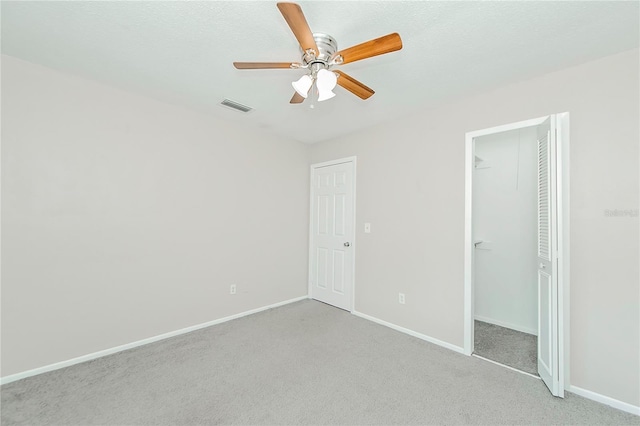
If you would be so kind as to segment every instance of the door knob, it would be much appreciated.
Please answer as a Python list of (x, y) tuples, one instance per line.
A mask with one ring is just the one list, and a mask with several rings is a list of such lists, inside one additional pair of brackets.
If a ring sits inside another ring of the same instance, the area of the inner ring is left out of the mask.
[(345, 247), (349, 247), (350, 245), (350, 243), (349, 242), (345, 242), (344, 245)]
[(545, 269), (546, 267), (543, 263), (539, 263), (541, 264), (539, 265), (541, 269)]

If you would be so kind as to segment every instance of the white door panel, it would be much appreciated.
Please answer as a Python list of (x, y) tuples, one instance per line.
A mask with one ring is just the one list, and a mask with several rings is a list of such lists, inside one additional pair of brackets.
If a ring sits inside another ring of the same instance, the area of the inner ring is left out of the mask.
[[(542, 330), (542, 335), (546, 337), (552, 335), (551, 325), (552, 321), (551, 316), (551, 296), (552, 288), (551, 281), (551, 276), (539, 270), (538, 275), (538, 289), (539, 317), (539, 329)], [(553, 375), (552, 364), (553, 366), (552, 358), (553, 360), (552, 346), (547, 338), (539, 340), (538, 349), (538, 357), (539, 367), (543, 369), (544, 375), (549, 377)]]
[(557, 255), (556, 167), (556, 134), (555, 121), (556, 117), (553, 115), (538, 126), (538, 219), (537, 256), (538, 272), (538, 373), (553, 395), (563, 396), (559, 384), (558, 329), (557, 320), (558, 316), (557, 267), (556, 263)]
[(354, 162), (347, 162), (312, 169), (311, 216), (310, 297), (346, 310), (352, 310), (353, 261), (354, 203)]

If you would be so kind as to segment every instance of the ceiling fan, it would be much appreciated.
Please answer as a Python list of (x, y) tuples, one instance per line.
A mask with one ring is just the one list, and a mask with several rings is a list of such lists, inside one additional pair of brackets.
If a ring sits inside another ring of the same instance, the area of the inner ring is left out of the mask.
[(364, 100), (372, 96), (375, 92), (370, 88), (340, 70), (331, 70), (334, 67), (402, 49), (402, 41), (398, 33), (393, 33), (338, 51), (336, 39), (324, 33), (312, 33), (300, 6), (296, 3), (280, 2), (277, 5), (301, 47), (302, 53), (301, 62), (233, 62), (236, 69), (304, 69), (308, 72), (298, 80), (292, 83), (295, 92), (289, 103), (295, 104), (302, 103), (307, 97), (314, 83), (318, 93), (318, 101), (323, 101), (331, 98), (336, 95), (332, 90), (337, 84)]

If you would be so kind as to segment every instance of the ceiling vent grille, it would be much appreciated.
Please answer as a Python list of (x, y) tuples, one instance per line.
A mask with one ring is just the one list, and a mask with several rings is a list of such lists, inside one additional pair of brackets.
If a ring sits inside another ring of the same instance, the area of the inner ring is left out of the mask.
[(221, 105), (240, 111), (245, 113), (251, 111), (253, 108), (247, 106), (234, 101), (228, 99), (224, 99), (221, 103)]

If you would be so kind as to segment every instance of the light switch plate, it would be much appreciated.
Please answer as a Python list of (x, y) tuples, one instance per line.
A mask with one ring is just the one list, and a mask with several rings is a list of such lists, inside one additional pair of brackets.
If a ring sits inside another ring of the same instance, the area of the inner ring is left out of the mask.
[(366, 233), (370, 233), (371, 231), (371, 224), (369, 223), (365, 223), (364, 226), (364, 232)]

